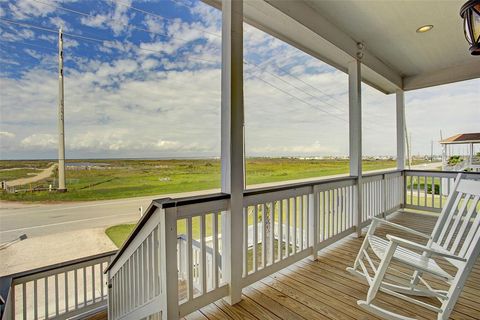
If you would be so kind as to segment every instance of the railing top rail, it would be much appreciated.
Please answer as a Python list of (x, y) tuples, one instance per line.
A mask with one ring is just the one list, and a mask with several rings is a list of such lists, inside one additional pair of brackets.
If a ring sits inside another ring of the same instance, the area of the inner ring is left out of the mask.
[(388, 169), (384, 170), (371, 172), (367, 172), (362, 174), (362, 177), (369, 177), (382, 175), (389, 174), (397, 173), (401, 173), (405, 170), (395, 169)]
[(424, 170), (410, 169), (406, 169), (405, 172), (410, 173), (429, 173), (442, 175), (440, 174), (446, 174), (455, 175), (455, 176), (459, 173), (465, 174), (468, 175), (480, 175), (480, 172), (458, 171), (451, 171), (431, 170)]
[(344, 176), (342, 177), (330, 178), (326, 179), (310, 181), (296, 183), (284, 184), (286, 185), (273, 186), (250, 189), (244, 191), (244, 197), (247, 197), (256, 195), (276, 192), (307, 187), (312, 187), (316, 185), (328, 184), (328, 183), (344, 181), (353, 180), (357, 177), (349, 176)]
[(177, 198), (171, 199), (173, 198), (166, 198), (155, 200), (153, 201), (157, 203), (157, 207), (164, 208), (168, 208), (184, 206), (188, 205), (221, 200), (230, 199), (230, 194), (224, 193), (215, 193), (211, 194), (202, 195), (194, 196)]
[(110, 251), (94, 255), (79, 258), (42, 267), (15, 273), (10, 275), (2, 276), (0, 279), (9, 278), (13, 280), (20, 278), (25, 278), (23, 277), (31, 276), (36, 274), (48, 272), (53, 270), (67, 267), (72, 266), (86, 262), (112, 256), (118, 251), (117, 250)]
[[(244, 196), (246, 197), (255, 195), (287, 190), (305, 187), (309, 187), (326, 184), (334, 182), (348, 181), (358, 179), (354, 176), (348, 176), (346, 175), (344, 176), (329, 178), (321, 178), (317, 180), (293, 183), (284, 184), (276, 186), (263, 187), (259, 188), (248, 189), (244, 191)], [(400, 173), (404, 170), (393, 169), (391, 170), (386, 170), (366, 173), (362, 174), (362, 177), (380, 176), (385, 174)]]

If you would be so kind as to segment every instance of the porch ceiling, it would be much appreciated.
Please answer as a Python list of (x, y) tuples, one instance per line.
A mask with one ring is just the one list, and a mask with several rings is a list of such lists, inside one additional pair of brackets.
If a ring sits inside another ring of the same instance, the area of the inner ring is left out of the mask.
[[(457, 0), (437, 2), (423, 1), (370, 1), (348, 0), (339, 1), (331, 0), (258, 0), (245, 2), (244, 9), (245, 20), (256, 27), (277, 37), (341, 70), (346, 72), (348, 64), (357, 53), (356, 43), (363, 41), (366, 46), (362, 69), (362, 79), (385, 93), (393, 93), (399, 88), (410, 90), (476, 78), (480, 78), (480, 58), (471, 56), (463, 32), (462, 21), (458, 12), (465, 0)], [(424, 33), (416, 33), (416, 28), (427, 24), (435, 25), (431, 31)], [(203, 0), (219, 8), (221, 0)]]

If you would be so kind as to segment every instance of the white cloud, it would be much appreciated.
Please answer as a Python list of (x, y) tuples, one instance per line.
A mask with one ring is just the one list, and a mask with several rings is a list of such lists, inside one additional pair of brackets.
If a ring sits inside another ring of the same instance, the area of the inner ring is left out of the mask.
[(300, 145), (284, 146), (284, 145), (257, 147), (252, 148), (253, 154), (259, 154), (278, 155), (276, 156), (285, 155), (297, 156), (308, 155), (337, 155), (341, 154), (341, 149), (333, 146), (326, 145), (324, 142), (317, 141), (310, 145)]
[(38, 148), (47, 149), (52, 149), (56, 147), (58, 143), (57, 139), (54, 135), (50, 134), (42, 133), (35, 133), (21, 140), (21, 146), (28, 149), (34, 149)]
[(0, 131), (0, 138), (4, 139), (6, 138), (8, 139), (15, 138), (16, 135), (13, 133), (12, 132)]
[[(189, 155), (220, 155), (220, 64), (199, 61), (195, 59), (220, 61), (220, 38), (212, 35), (221, 33), (220, 12), (196, 1), (189, 12), (198, 16), (193, 24), (178, 20), (166, 21), (138, 14), (149, 30), (169, 35), (169, 40), (155, 36), (141, 38), (140, 47), (153, 51), (138, 50), (138, 39), (108, 41), (93, 55), (67, 55), (68, 66), (65, 70), (65, 107), (67, 156), (82, 157), (130, 156), (145, 157)], [(252, 65), (245, 65), (245, 103), (246, 151), (248, 156), (265, 155), (346, 155), (348, 151), (348, 80), (346, 75), (251, 27), (246, 24), (245, 41), (246, 60), (260, 65), (260, 70)], [(16, 145), (23, 148), (8, 148), (9, 156), (29, 157), (45, 151), (54, 156), (57, 140), (56, 136), (58, 83), (54, 55), (43, 57), (32, 51), (25, 51), (40, 58), (40, 63), (24, 71), (16, 78), (0, 77), (2, 116), (2, 130), (19, 134), (8, 138), (10, 146)], [(479, 87), (479, 79), (428, 93), (407, 92), (407, 124), (414, 134), (414, 141), (428, 141), (428, 147), (418, 143), (418, 150), (429, 150), (430, 136), (441, 128), (446, 132), (462, 130), (478, 131), (478, 109), (472, 111)], [(364, 85), (364, 152), (373, 155), (395, 153), (395, 97), (382, 94)], [(106, 11), (81, 21), (86, 25), (113, 30), (116, 34), (129, 32), (123, 24), (131, 22), (134, 14), (118, 4)], [(55, 43), (55, 35), (42, 35), (42, 39)], [(80, 43), (75, 40), (65, 42), (65, 46), (76, 47)], [(10, 36), (6, 27), (0, 36), (3, 40)], [(21, 35), (25, 39), (36, 35), (28, 32)], [(29, 10), (23, 0), (24, 11)], [(91, 46), (82, 42), (82, 48)], [(109, 53), (110, 60), (103, 59)]]
[(94, 14), (88, 17), (83, 17), (80, 19), (81, 23), (87, 26), (92, 27), (107, 29), (111, 29), (115, 35), (119, 35), (128, 29), (128, 27), (130, 20), (134, 15), (133, 14), (129, 14), (127, 6), (131, 5), (132, 1), (113, 2), (114, 7), (113, 11), (111, 10), (107, 11), (106, 13)]
[(35, 33), (31, 30), (27, 29), (13, 29), (9, 27), (4, 27), (6, 26), (2, 25), (2, 30), (0, 30), (0, 41), (7, 41), (11, 42), (27, 40), (31, 40), (35, 37)]
[[(17, 19), (26, 19), (30, 17), (43, 17), (47, 16), (52, 13), (54, 13), (57, 9), (55, 5), (66, 1), (56, 0), (46, 0), (37, 2), (29, 0), (18, 0), (10, 2), (8, 6), (9, 10), (13, 15)], [(42, 4), (43, 1), (47, 4)]]
[(406, 93), (406, 120), (411, 136), (412, 154), (429, 154), (431, 141), (434, 141), (434, 153), (439, 155), (441, 151), (438, 142), (440, 139), (440, 130), (445, 138), (459, 133), (476, 132), (480, 132), (480, 108), (478, 105), (478, 92), (480, 92), (480, 79), (466, 81), (435, 87), (418, 90)]

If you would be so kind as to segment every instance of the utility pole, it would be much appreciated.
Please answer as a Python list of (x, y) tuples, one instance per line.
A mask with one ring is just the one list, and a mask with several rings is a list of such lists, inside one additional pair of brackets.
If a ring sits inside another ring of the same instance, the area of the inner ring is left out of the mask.
[(431, 143), (431, 151), (430, 162), (433, 162), (433, 144), (434, 142), (432, 138)]
[(59, 87), (58, 110), (58, 127), (59, 137), (58, 160), (58, 192), (66, 192), (65, 169), (65, 145), (64, 122), (64, 90), (63, 67), (63, 37), (62, 28), (59, 29), (58, 45), (58, 49)]
[[(411, 151), (410, 147), (411, 141), (410, 139), (409, 141), (409, 136), (407, 131), (407, 127), (405, 123), (405, 136), (407, 152), (408, 166), (409, 171), (411, 168)], [(411, 140), (411, 135), (410, 134), (410, 138)]]

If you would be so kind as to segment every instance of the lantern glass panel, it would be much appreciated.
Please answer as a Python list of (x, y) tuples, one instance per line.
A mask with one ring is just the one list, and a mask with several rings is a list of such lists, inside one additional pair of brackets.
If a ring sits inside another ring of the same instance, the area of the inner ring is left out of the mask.
[(478, 42), (480, 39), (480, 4), (475, 6), (474, 7), (472, 11), (472, 30), (474, 42)]
[(465, 20), (464, 18), (464, 31), (466, 39), (467, 40), (469, 44), (472, 44), (472, 42), (470, 30), (469, 25), (467, 17)]

